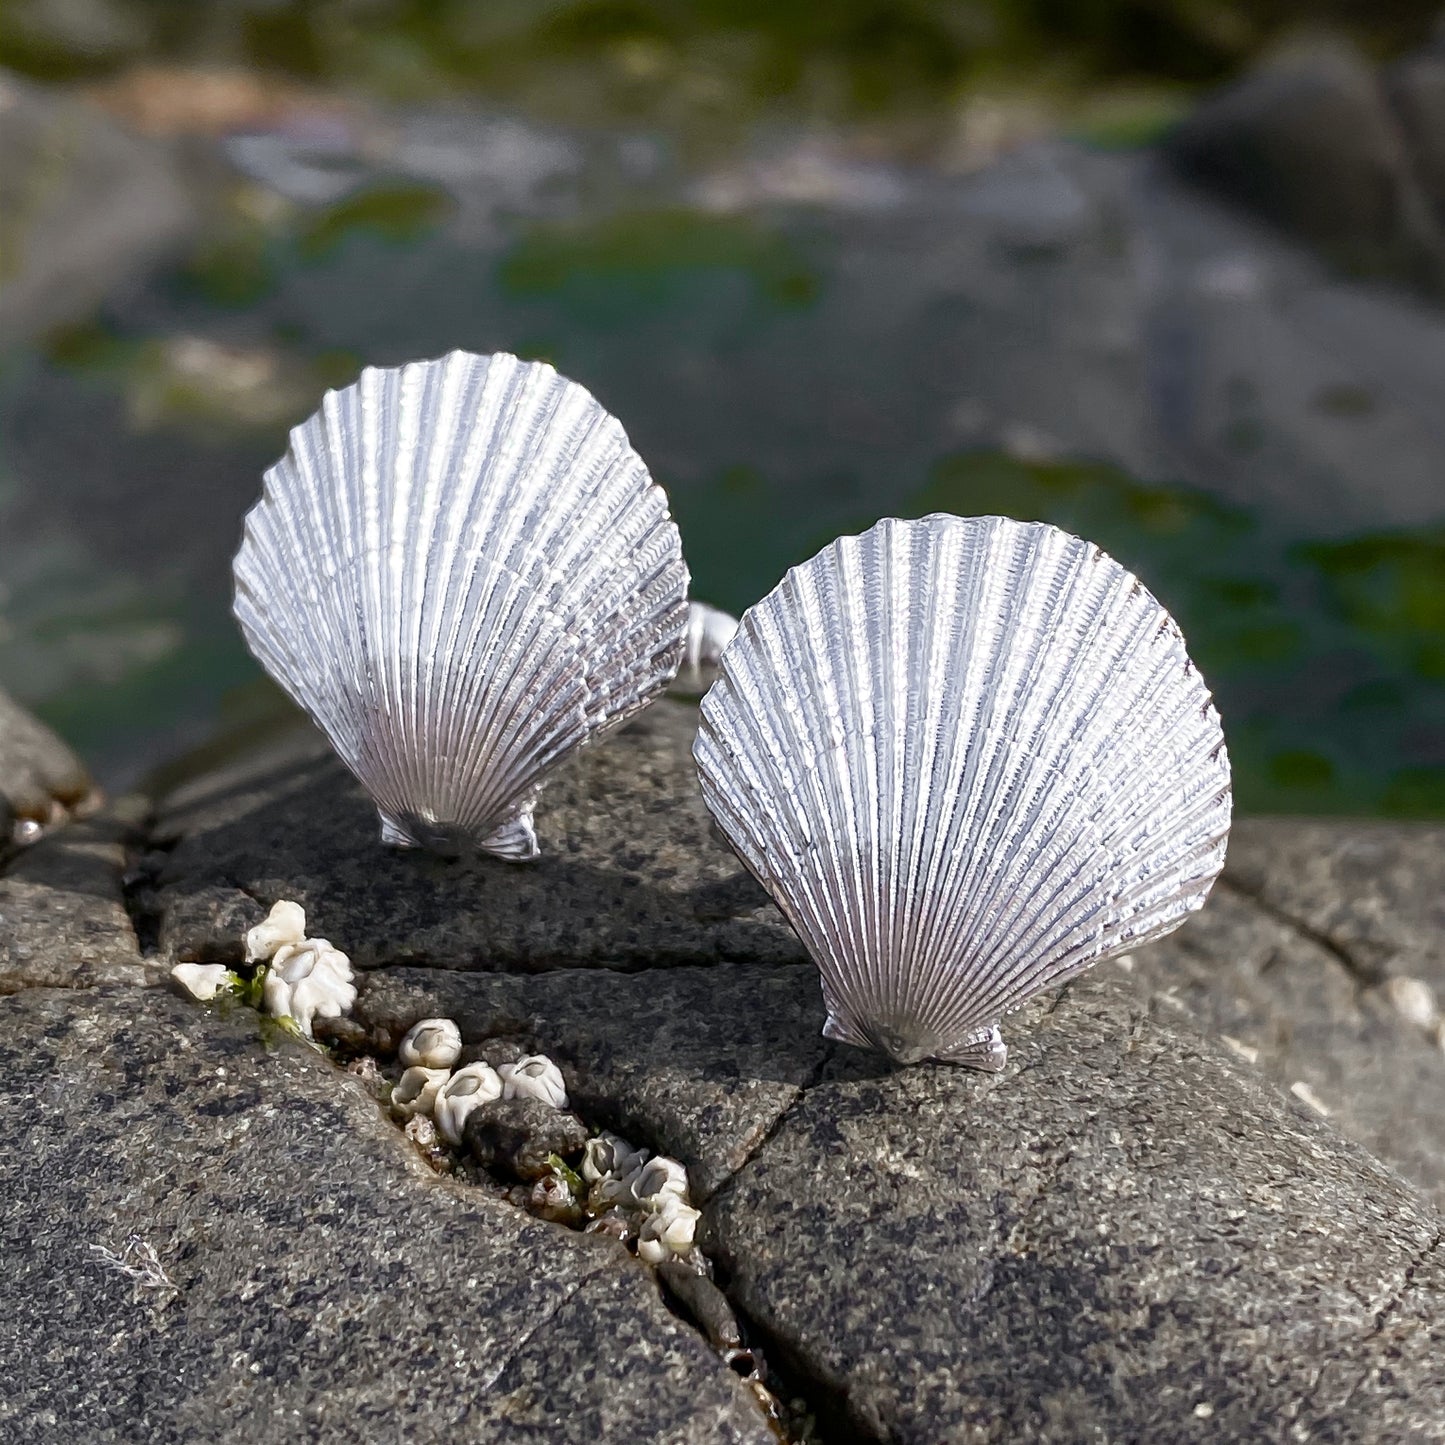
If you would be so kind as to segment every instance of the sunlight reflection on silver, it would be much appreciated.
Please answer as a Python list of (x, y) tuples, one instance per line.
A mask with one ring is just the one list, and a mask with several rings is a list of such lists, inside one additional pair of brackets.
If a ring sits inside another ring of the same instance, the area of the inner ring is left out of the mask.
[(1228, 763), (1218, 717), (1175, 623), (1138, 580), (1094, 546), (1046, 525), (935, 515), (913, 523), (886, 519), (861, 537), (843, 537), (798, 568), (747, 614), (707, 697), (694, 750), (706, 802), (728, 838), (797, 931), (821, 971), (829, 1038), (880, 1049), (903, 1064), (933, 1058), (998, 1070), (1007, 1057), (998, 1022), (1034, 995), (1100, 960), (1167, 933), (1201, 905), (1222, 866), (1232, 804)]
[(364, 371), (355, 385), (327, 395), (318, 414), (292, 432), (290, 451), (270, 471), (235, 562), (235, 613), (252, 652), (322, 730), (379, 807), (384, 842), (454, 851), (469, 844), (514, 860), (537, 856), (532, 811), (542, 777), (575, 749), (619, 725), (666, 687), (682, 658), (688, 577), (667, 502), (618, 424), (587, 391), (545, 365), (455, 352), (439, 360)]

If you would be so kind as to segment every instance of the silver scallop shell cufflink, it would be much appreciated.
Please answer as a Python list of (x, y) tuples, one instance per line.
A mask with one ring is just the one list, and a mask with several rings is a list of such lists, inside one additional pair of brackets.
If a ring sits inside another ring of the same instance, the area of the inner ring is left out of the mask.
[(539, 851), (531, 816), (542, 779), (573, 751), (622, 723), (666, 688), (684, 655), (688, 576), (667, 501), (617, 423), (586, 390), (541, 363), (456, 352), (438, 360), (365, 370), (356, 384), (327, 395), (318, 413), (293, 431), (288, 454), (269, 470), (234, 563), (236, 616), (254, 656), (315, 722), (375, 801), (387, 843), (453, 852), (470, 845), (509, 859), (532, 859)]
[(1007, 1059), (999, 1021), (1035, 995), (1101, 960), (1168, 933), (1201, 905), (1222, 867), (1231, 813), (1230, 772), (1219, 719), (1175, 622), (1136, 578), (1096, 547), (1048, 525), (935, 515), (913, 522), (885, 520), (861, 536), (841, 538), (796, 569), (745, 615), (705, 699), (694, 753), (706, 802), (733, 847), (778, 904), (820, 970), (830, 1038), (880, 1049), (902, 1064), (934, 1058), (996, 1071)]

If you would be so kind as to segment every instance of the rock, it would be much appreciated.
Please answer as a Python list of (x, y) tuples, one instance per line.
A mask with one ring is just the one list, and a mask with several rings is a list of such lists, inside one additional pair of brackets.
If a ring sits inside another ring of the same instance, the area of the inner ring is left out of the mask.
[(513, 1442), (634, 1442), (642, 1438), (775, 1444), (752, 1397), (697, 1333), (665, 1310), (651, 1276), (613, 1243), (536, 1221), (479, 1189), (433, 1175), (353, 1079), (303, 1044), (262, 1027), (249, 1009), (207, 1010), (155, 989), (32, 991), (0, 1002), (0, 1226), (8, 1243), (0, 1284), (0, 1354), (7, 1360), (2, 1432), (30, 1439), (295, 1441), (298, 1429), (334, 1441), (368, 1441), (399, 1429), (417, 1443), (471, 1438)]
[(726, 1297), (713, 1281), (695, 1270), (690, 1264), (674, 1258), (664, 1260), (657, 1268), (659, 1277), (675, 1300), (683, 1307), (717, 1350), (740, 1350), (743, 1346), (741, 1330)]
[(6, 253), (5, 283), (0, 292), (0, 346), (84, 317), (110, 290), (176, 248), (197, 229), (197, 208), (174, 155), (160, 146), (125, 133), (99, 111), (0, 72), (0, 249)]
[(140, 821), (133, 810), (113, 807), (98, 816), (72, 824), (19, 853), (0, 879), (0, 995), (33, 986), (86, 987), (102, 984), (160, 984), (166, 971), (144, 959), (125, 901), (123, 885), (127, 841)]
[(1445, 1057), (1426, 1028), (1402, 1015), (1394, 997), (1407, 981), (1438, 993), (1445, 985), (1445, 954), (1441, 944), (1445, 904), (1445, 829), (1433, 825), (1245, 819), (1235, 825), (1225, 875), (1202, 913), (1176, 934), (1132, 956), (1129, 978), (1156, 1007), (1184, 1014), (1218, 1034), (1285, 1092), (1303, 1087), (1328, 1110), (1332, 1124), (1445, 1204)]
[(690, 752), (697, 710), (679, 703), (661, 702), (603, 745), (581, 753), (548, 783), (535, 815), (544, 856), (535, 864), (515, 865), (484, 856), (458, 861), (381, 847), (375, 809), (326, 746), (310, 734), (176, 793), (161, 808), (159, 833), (179, 839), (161, 876), (162, 950), (172, 961), (233, 961), (242, 935), (277, 897), (294, 898), (306, 908), (310, 925), (344, 949), (359, 968), (402, 963), (454, 969), (634, 968), (657, 963), (711, 963), (734, 957), (801, 961), (803, 951), (759, 888), (715, 831), (700, 797)]
[[(582, 1116), (684, 1160), (710, 1220), (703, 1242), (753, 1344), (820, 1408), (847, 1399), (847, 1418), (827, 1421), (844, 1438), (910, 1440), (1017, 1438), (1192, 1438), (1212, 1410), (1228, 1438), (1246, 1438), (1280, 1418), (1339, 1441), (1426, 1437), (1445, 1396), (1428, 1314), (1445, 1282), (1431, 1253), (1438, 1226), (1429, 1202), (1287, 1095), (1287, 1070), (1276, 1092), (1225, 1045), (1197, 1036), (1193, 987), (1212, 977), (1223, 996), (1231, 958), (1256, 966), (1272, 948), (1289, 948), (1289, 930), (1230, 888), (1178, 936), (1195, 958), (1187, 972), (1165, 942), (1135, 954), (1130, 972), (1107, 964), (1008, 1022), (1012, 1063), (996, 1080), (935, 1067), (903, 1071), (816, 1037), (823, 1011), (808, 969), (730, 964), (620, 975), (599, 969), (523, 977), (393, 969), (369, 975), (357, 1009), (380, 1020), (445, 1012), (470, 1040), (489, 1026), (517, 1031), (558, 1060)], [(1315, 1058), (1353, 1027), (1331, 958), (1314, 948), (1277, 962), (1281, 1029), (1285, 997), (1298, 997), (1302, 1042)], [(1342, 1068), (1359, 1067), (1372, 1046), (1382, 1075), (1399, 1049), (1399, 1019), (1382, 1009), (1375, 1034), (1354, 1037)], [(1428, 1292), (1405, 1324), (1374, 1334), (1378, 1314), (1419, 1286)], [(1369, 1379), (1369, 1403), (1345, 1402), (1355, 1380)], [(1310, 1394), (1322, 1360), (1330, 1390)], [(1445, 1068), (1433, 1055), (1435, 1088)]]
[[(278, 896), (303, 901), (310, 925), (366, 961), (348, 1047), (393, 1045), (421, 1017), (455, 1019), (469, 1059), (542, 1051), (559, 1064), (580, 1122), (531, 1100), (482, 1106), (467, 1123), (468, 1145), (542, 1184), (496, 1192), (429, 1167), (366, 1093), (367, 1085), (240, 1006), (203, 1008), (156, 989), (27, 990), (10, 999), (0, 1076), (0, 1225), (16, 1243), (0, 1286), (0, 1355), (18, 1360), (4, 1408), (26, 1423), (47, 1409), (70, 1438), (146, 1415), (147, 1439), (266, 1431), (324, 1408), (360, 1439), (399, 1397), (419, 1440), (467, 1430), (497, 1440), (636, 1437), (639, 1418), (663, 1440), (763, 1439), (755, 1398), (692, 1328), (663, 1309), (654, 1280), (600, 1227), (591, 1236), (528, 1217), (526, 1208), (570, 1212), (545, 1186), (545, 1159), (604, 1127), (681, 1161), (705, 1217), (699, 1238), (742, 1341), (836, 1438), (883, 1441), (1255, 1438), (1270, 1431), (1341, 1442), (1445, 1438), (1440, 1216), (1392, 1164), (1439, 1193), (1445, 1156), (1445, 1055), (1390, 1002), (1392, 977), (1438, 989), (1439, 829), (1287, 822), (1240, 824), (1225, 879), (1203, 913), (1173, 937), (1076, 981), (1006, 1022), (1011, 1063), (996, 1077), (929, 1065), (905, 1071), (822, 1039), (819, 979), (699, 814), (687, 754), (694, 713), (671, 703), (567, 768), (540, 818), (559, 866), (450, 865), (380, 852), (369, 806), (308, 737), (195, 782), (164, 805), (148, 856), (164, 860), (148, 904), (165, 947), (224, 953)], [(686, 1305), (718, 1345), (731, 1329), (714, 1296)], [(672, 870), (630, 919), (627, 905), (651, 869)], [(117, 1257), (81, 1276), (92, 1239)], [(400, 966), (416, 936), (429, 967)], [(730, 888), (728, 909), (697, 905)]]
[(1408, 279), (1439, 290), (1445, 282), (1445, 239), (1418, 184), (1403, 141), (1377, 78), (1358, 54), (1342, 48), (1311, 47), (1284, 54), (1204, 103), (1171, 137), (1167, 152), (1183, 174), (1290, 231), (1350, 271)]
[(1362, 982), (1378, 982), (1388, 974), (1419, 975), (1440, 991), (1445, 991), (1445, 826), (1360, 821), (1346, 826), (1324, 821), (1293, 819), (1244, 823), (1231, 840), (1229, 877), (1234, 885), (1264, 907), (1320, 941)]
[(1347, 1441), (1445, 1438), (1445, 1377), (1437, 1318), (1445, 1299), (1439, 1216), (1392, 1172), (1253, 1081), (1227, 1051), (1142, 1006), (1122, 980), (1083, 979), (1011, 1029), (1011, 1066), (995, 1080), (931, 1065), (890, 1073), (862, 1054), (842, 1052), (708, 1208), (711, 1240), (735, 1306), (810, 1379), (834, 1430), (887, 1441), (1257, 1438), (1264, 1433)]
[(507, 1061), (479, 1040), (492, 1033), (520, 1038), (559, 1063), (572, 1105), (593, 1127), (613, 1128), (630, 1142), (686, 1160), (693, 1200), (702, 1200), (738, 1169), (821, 1066), (830, 1047), (820, 1034), (824, 1016), (817, 974), (812, 967), (724, 964), (623, 974), (604, 969), (551, 972), (528, 977), (435, 970), (386, 969), (363, 978), (355, 1013), (368, 1028), (383, 1033), (433, 1011), (456, 1019), (469, 1046), (494, 1064)]
[(467, 1117), (463, 1131), (465, 1145), (481, 1166), (526, 1181), (538, 1180), (551, 1171), (551, 1155), (566, 1157), (582, 1151), (589, 1133), (577, 1116), (532, 1098), (494, 1099), (478, 1106)]
[(0, 995), (31, 987), (86, 988), (96, 984), (165, 984), (166, 969), (146, 960), (123, 896), (127, 841), (134, 839), (143, 815), (138, 799), (122, 799), (101, 813), (62, 829), (20, 852), (0, 877)]
[(13, 837), (23, 843), (44, 828), (63, 820), (71, 810), (88, 802), (95, 789), (83, 764), (57, 735), (0, 690), (0, 856)]
[(1433, 48), (1405, 58), (1385, 71), (1386, 94), (1402, 132), (1414, 171), (1433, 209), (1438, 223), (1445, 225), (1445, 48), (1438, 44)]

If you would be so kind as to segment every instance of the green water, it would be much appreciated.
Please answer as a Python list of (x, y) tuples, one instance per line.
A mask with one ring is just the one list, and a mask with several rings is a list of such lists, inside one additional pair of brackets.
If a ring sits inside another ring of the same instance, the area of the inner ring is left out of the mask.
[[(104, 489), (87, 493), (84, 463), (58, 444), (19, 465), (0, 434), (0, 514), (27, 515), (17, 476), (49, 476), (70, 495), (75, 526), (11, 557), (0, 577), (0, 672), (109, 776), (123, 781), (219, 728), (240, 734), (266, 725), (276, 705), (229, 622), (227, 561), (263, 467), (328, 386), (345, 384), (365, 362), (439, 353), (452, 345), (516, 350), (585, 380), (619, 413), (671, 496), (698, 595), (739, 612), (830, 538), (888, 514), (997, 513), (1049, 521), (1094, 540), (1138, 573), (1179, 619), (1224, 716), (1242, 809), (1445, 817), (1445, 529), (1308, 542), (1279, 519), (1092, 463), (1037, 463), (940, 446), (819, 450), (831, 420), (780, 422), (770, 409), (771, 358), (827, 344), (825, 318), (850, 302), (827, 229), (661, 203), (595, 204), (568, 218), (510, 224), (496, 244), (459, 248), (450, 237), (457, 204), (439, 188), (401, 179), (369, 185), (327, 209), (256, 208), (242, 187), (224, 200), (193, 253), (132, 296), (0, 363), (0, 391), (35, 428), (86, 430), (113, 461)], [(393, 6), (384, 22), (320, 2), (224, 11), (188, 2), (145, 8), (145, 55), (261, 64), (395, 98), (461, 97), (582, 124), (638, 119), (687, 154), (722, 152), (764, 111), (826, 126), (887, 124), (894, 155), (941, 132), (971, 86), (1026, 84), (1102, 141), (1136, 142), (1178, 111), (1180, 88), (1218, 77), (1312, 6), (1118, 3), (757, 5), (636, 2)], [(118, 67), (134, 54), (92, 64), (13, 25), (0, 34), (0, 62), (59, 77)], [(649, 380), (692, 370), (713, 379), (726, 427), (704, 408), (680, 418)], [(196, 336), (265, 360), (258, 379), (189, 367), (172, 342)], [(1383, 51), (1416, 41), (1428, 26), (1422, 6), (1382, 6), (1369, 36)], [(903, 407), (917, 379), (885, 376), (858, 409)], [(1142, 108), (1088, 108), (1112, 84), (1154, 86)], [(175, 531), (154, 547), (136, 517)]]
[[(1266, 518), (1094, 464), (1029, 464), (994, 453), (939, 454), (900, 479), (885, 508), (870, 497), (867, 478), (829, 473), (802, 489), (750, 456), (747, 429), (731, 439), (726, 460), (701, 458), (690, 474), (667, 478), (698, 595), (739, 611), (835, 534), (868, 526), (883, 511), (915, 516), (934, 510), (1043, 519), (1094, 540), (1138, 573), (1178, 618), (1224, 715), (1242, 809), (1445, 817), (1445, 767), (1440, 766), (1445, 687), (1445, 529), (1305, 543)], [(827, 254), (750, 221), (667, 210), (528, 228), (489, 262), (491, 342), (594, 371), (597, 357), (687, 319), (692, 347), (768, 345), (773, 328), (827, 303)], [(91, 677), (42, 697), (39, 710), (84, 750), (103, 756), (118, 736), (144, 741), (168, 711), (189, 705), (245, 728), (266, 714), (254, 671), (225, 615), (225, 577), (213, 568), (209, 583), (106, 592), (91, 600), (117, 637), (170, 627), (178, 638), (152, 658), (140, 651), (102, 683)], [(291, 365), (291, 387), (259, 412), (166, 375), (154, 337), (128, 333), (120, 322), (74, 328), (51, 339), (48, 364), (89, 396), (144, 398), (147, 428), (180, 437), (184, 457), (279, 454), (287, 424), (309, 411), (323, 386), (345, 382), (361, 362), (347, 307), (304, 330), (284, 303), (269, 323)], [(356, 199), (292, 229), (204, 250), (162, 288), (189, 332), (276, 302), (291, 287), (311, 297), (339, 284), (347, 297), (436, 238), (441, 204), (400, 190)], [(77, 628), (76, 614), (60, 609), (37, 632), (41, 645)], [(238, 489), (253, 493), (255, 471), (239, 471)], [(247, 265), (217, 264), (228, 245)], [(629, 414), (629, 425), (645, 433), (648, 417)]]

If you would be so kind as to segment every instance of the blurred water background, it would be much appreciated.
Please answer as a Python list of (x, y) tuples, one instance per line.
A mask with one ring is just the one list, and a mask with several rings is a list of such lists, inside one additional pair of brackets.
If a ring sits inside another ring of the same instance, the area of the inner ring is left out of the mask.
[[(1445, 62), (1434, 5), (1174, 0), (833, 0), (701, 0), (226, 0), (0, 0), (0, 683), (62, 731), (110, 786), (130, 785), (171, 755), (265, 727), (278, 705), (229, 622), (229, 563), (244, 513), (292, 426), (362, 367), (466, 348), (548, 359), (613, 409), (672, 498), (699, 597), (739, 611), (836, 533), (934, 509), (1042, 518), (1094, 539), (1136, 571), (1178, 617), (1221, 706), (1244, 810), (1445, 816), (1445, 216)], [(1242, 103), (1212, 98), (1263, 63)]]

